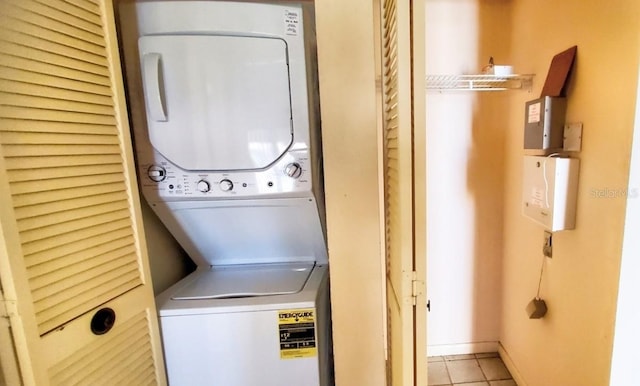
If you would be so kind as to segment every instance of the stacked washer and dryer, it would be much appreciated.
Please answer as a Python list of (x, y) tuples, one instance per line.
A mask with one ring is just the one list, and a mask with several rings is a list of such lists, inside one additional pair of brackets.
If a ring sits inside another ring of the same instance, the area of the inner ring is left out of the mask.
[(328, 262), (324, 231), (316, 68), (312, 9), (300, 5), (239, 2), (154, 0), (123, 3), (119, 10), (120, 23), (140, 186), (145, 199), (197, 266), (197, 270), (158, 296), (157, 302), (168, 377), (171, 385), (270, 386), (327, 386), (331, 384), (331, 351), (328, 283)]

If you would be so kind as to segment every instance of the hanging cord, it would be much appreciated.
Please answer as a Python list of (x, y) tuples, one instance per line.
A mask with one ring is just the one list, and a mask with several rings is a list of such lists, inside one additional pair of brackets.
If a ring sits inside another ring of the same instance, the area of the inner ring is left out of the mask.
[(543, 254), (542, 258), (542, 262), (541, 266), (540, 273), (539, 281), (536, 295), (536, 299), (540, 299), (540, 296), (541, 284), (543, 276), (545, 261), (546, 256)]

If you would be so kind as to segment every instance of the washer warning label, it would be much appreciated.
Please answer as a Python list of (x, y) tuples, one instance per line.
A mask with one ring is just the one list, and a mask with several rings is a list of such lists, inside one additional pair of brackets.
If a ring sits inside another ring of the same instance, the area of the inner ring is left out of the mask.
[(309, 357), (313, 357), (317, 355), (316, 339), (315, 334), (315, 309), (297, 309), (295, 310), (282, 310), (278, 312), (279, 321), (278, 322), (279, 331), (280, 353), (281, 359), (291, 359)]

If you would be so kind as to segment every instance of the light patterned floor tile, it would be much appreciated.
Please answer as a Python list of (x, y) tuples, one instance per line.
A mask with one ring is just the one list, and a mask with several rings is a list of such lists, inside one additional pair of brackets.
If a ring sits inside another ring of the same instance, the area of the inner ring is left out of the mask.
[(512, 378), (512, 377), (500, 358), (483, 358), (478, 360), (479, 364), (487, 380), (499, 380), (508, 379)]
[(476, 359), (467, 359), (465, 360), (457, 360), (445, 361), (450, 376), (453, 383), (464, 383), (482, 381), (486, 380)]
[(451, 381), (444, 361), (439, 362), (428, 362), (428, 386), (445, 385), (450, 385)]

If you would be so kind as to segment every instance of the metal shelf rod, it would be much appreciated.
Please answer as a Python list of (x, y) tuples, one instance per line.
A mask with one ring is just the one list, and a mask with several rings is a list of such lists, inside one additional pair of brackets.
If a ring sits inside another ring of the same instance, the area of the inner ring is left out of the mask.
[(497, 91), (513, 89), (527, 89), (530, 91), (534, 75), (530, 74), (518, 75), (516, 75), (427, 75), (426, 80), (426, 90), (451, 91)]

